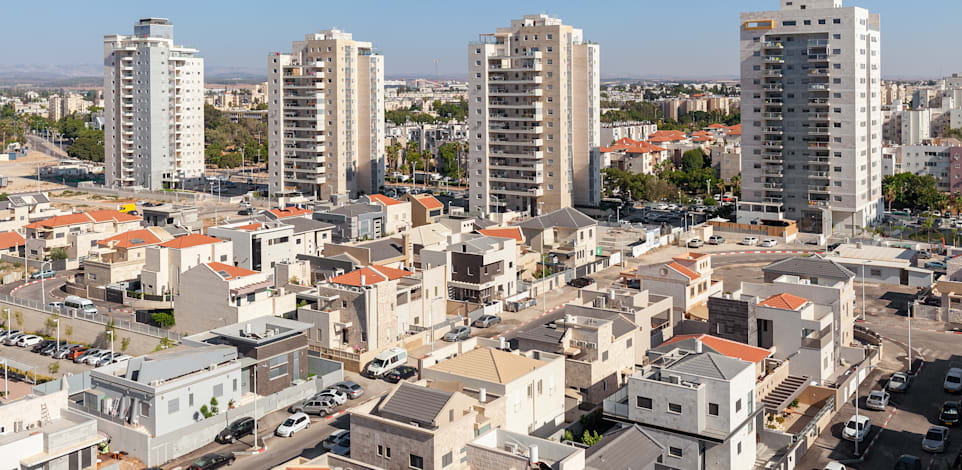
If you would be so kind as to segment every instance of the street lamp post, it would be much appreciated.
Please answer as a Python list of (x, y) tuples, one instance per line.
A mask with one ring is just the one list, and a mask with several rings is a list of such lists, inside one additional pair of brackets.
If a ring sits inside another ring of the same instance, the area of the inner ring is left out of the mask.
[(52, 356), (56, 358), (59, 354), (60, 340), (60, 319), (55, 317), (54, 321), (55, 321), (57, 325), (56, 342), (56, 353)]
[(42, 305), (46, 307), (45, 294), (45, 277), (46, 277), (45, 273), (44, 266), (48, 264), (52, 267), (52, 260), (48, 261), (42, 261), (40, 267), (41, 288), (42, 300)]
[(858, 455), (859, 453), (859, 430), (860, 432), (859, 425), (860, 424), (859, 417), (859, 384), (859, 373), (858, 364), (855, 367), (855, 408), (856, 432), (854, 441), (855, 449), (855, 454)]
[(110, 351), (111, 355), (110, 356), (112, 360), (114, 353), (114, 331), (112, 330), (108, 330), (107, 332), (110, 336)]
[(8, 374), (7, 359), (2, 359), (2, 361), (4, 369), (4, 400), (7, 400), (9, 396), (8, 389)]

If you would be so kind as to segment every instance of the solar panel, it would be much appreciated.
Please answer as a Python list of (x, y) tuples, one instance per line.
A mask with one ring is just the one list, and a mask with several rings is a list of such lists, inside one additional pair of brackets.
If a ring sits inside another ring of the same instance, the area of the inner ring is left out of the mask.
[(222, 271), (218, 271), (218, 273), (221, 277), (225, 278), (229, 278), (230, 276), (226, 271), (220, 270)]
[(144, 244), (145, 242), (144, 240), (140, 238), (135, 238), (137, 239), (133, 239), (129, 242), (134, 245)]

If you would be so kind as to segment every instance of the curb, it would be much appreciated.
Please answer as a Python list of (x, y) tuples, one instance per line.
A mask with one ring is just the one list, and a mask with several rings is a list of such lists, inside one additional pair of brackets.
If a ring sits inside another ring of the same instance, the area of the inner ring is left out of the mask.
[(786, 250), (752, 250), (750, 251), (740, 251), (718, 252), (706, 252), (706, 253), (719, 256), (748, 254), (818, 254), (820, 255), (825, 253), (821, 251)]

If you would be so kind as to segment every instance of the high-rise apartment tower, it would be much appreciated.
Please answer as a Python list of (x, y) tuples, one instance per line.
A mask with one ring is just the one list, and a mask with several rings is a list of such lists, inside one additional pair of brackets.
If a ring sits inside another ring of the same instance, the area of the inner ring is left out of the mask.
[(781, 8), (776, 11), (745, 13), (741, 15), (740, 34), (742, 106), (742, 198), (737, 207), (738, 221), (744, 223), (783, 218), (798, 221), (800, 229), (807, 232), (852, 234), (860, 228), (872, 224), (883, 212), (882, 179), (882, 118), (880, 106), (880, 17), (860, 7), (843, 7), (840, 0), (781, 0)]
[(474, 215), (513, 210), (535, 215), (574, 205), (598, 206), (601, 192), (599, 45), (585, 42), (582, 31), (546, 15), (528, 15), (493, 33), (481, 35), (479, 42), (468, 46), (469, 78), (469, 113), (467, 119), (471, 130), (468, 168), (470, 211)]
[(380, 191), (384, 180), (384, 100), (383, 57), (373, 49), (371, 43), (353, 40), (351, 34), (333, 29), (305, 35), (304, 41), (294, 41), (291, 54), (272, 53), (268, 58), (269, 154), (269, 180), (271, 196), (279, 196), (295, 193), (326, 200), (332, 197), (354, 197), (361, 193), (369, 194)]
[(138, 21), (132, 36), (112, 35), (104, 37), (104, 134), (106, 184), (110, 187), (140, 187), (150, 189), (182, 187), (184, 183), (202, 178), (204, 171), (204, 62), (196, 50), (175, 45), (173, 41), (173, 25), (164, 18), (146, 18)]

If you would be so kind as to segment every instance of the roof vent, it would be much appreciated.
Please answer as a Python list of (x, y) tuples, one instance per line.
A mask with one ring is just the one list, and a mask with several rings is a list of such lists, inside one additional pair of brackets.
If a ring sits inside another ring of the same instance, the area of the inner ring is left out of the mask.
[(703, 343), (701, 339), (697, 338), (695, 340), (695, 352), (699, 354), (703, 353)]

